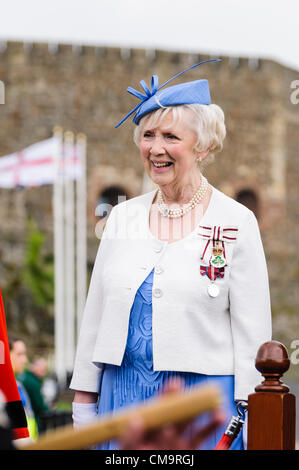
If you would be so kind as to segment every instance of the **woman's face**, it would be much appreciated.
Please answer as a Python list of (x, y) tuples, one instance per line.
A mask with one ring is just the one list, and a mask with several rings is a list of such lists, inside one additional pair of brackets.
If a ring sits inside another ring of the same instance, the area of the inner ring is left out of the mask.
[(197, 140), (196, 133), (182, 122), (173, 122), (172, 112), (169, 112), (160, 122), (155, 128), (150, 127), (150, 120), (146, 118), (141, 129), (140, 146), (140, 150), (142, 159), (146, 172), (153, 181), (160, 186), (176, 183), (186, 184), (194, 178), (194, 172), (198, 173), (198, 169), (196, 160), (200, 154), (193, 149)]

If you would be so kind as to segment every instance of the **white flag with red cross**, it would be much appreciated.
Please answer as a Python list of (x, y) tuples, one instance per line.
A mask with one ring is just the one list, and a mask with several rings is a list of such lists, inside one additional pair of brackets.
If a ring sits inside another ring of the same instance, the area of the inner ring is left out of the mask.
[[(57, 145), (56, 139), (53, 137), (48, 139), (38, 142), (20, 151), (6, 156), (0, 157), (0, 187), (4, 188), (27, 187), (35, 187), (47, 184), (53, 184), (57, 176), (57, 171), (64, 172), (64, 177), (68, 179), (78, 179), (82, 176), (81, 166), (74, 149), (73, 155), (63, 155), (63, 145), (61, 148), (62, 155), (57, 155)], [(59, 163), (59, 170), (57, 170), (57, 156)]]

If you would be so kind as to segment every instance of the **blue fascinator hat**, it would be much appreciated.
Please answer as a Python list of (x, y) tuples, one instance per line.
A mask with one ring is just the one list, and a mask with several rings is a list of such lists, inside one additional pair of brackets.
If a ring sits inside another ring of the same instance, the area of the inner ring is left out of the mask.
[(217, 62), (221, 59), (209, 59), (194, 65), (184, 70), (168, 80), (159, 87), (157, 74), (152, 76), (151, 85), (151, 91), (143, 79), (140, 83), (144, 91), (144, 94), (130, 87), (126, 88), (129, 93), (141, 100), (115, 127), (116, 128), (120, 126), (124, 121), (134, 113), (133, 121), (137, 126), (143, 116), (157, 109), (170, 106), (189, 104), (202, 104), (207, 105), (211, 104), (211, 100), (208, 81), (209, 80), (203, 79), (187, 82), (164, 88), (169, 83), (184, 73), (207, 62)]

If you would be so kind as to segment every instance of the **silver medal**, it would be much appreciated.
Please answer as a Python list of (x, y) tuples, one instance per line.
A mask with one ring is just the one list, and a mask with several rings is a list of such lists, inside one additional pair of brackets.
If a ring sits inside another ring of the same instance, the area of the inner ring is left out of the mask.
[(209, 285), (207, 291), (208, 289), (208, 294), (212, 297), (217, 297), (219, 294), (219, 287), (213, 283)]

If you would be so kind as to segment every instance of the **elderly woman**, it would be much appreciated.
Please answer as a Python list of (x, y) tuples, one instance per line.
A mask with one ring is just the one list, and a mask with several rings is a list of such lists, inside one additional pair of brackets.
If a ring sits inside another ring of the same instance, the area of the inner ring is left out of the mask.
[[(153, 75), (151, 92), (143, 80), (144, 95), (129, 86), (128, 91), (142, 100), (121, 122), (135, 112), (133, 120), (136, 125), (134, 140), (139, 147), (143, 164), (148, 175), (157, 186), (155, 190), (116, 205), (110, 213), (96, 258), (82, 323), (71, 387), (76, 392), (73, 404), (74, 422), (76, 426), (89, 422), (97, 414), (112, 412), (145, 400), (160, 392), (165, 382), (172, 377), (183, 379), (186, 387), (210, 383), (216, 384), (221, 388), (228, 422), (232, 414), (236, 415), (236, 401), (245, 400), (260, 380), (254, 364), (255, 355), (260, 345), (271, 338), (271, 311), (267, 269), (257, 220), (250, 210), (213, 187), (202, 174), (201, 163), (222, 149), (226, 132), (223, 111), (216, 105), (211, 103), (208, 81), (203, 79), (165, 87), (172, 79), (158, 88), (158, 79)], [(224, 432), (222, 427), (199, 448), (213, 449)], [(232, 448), (243, 449), (241, 433)], [(110, 442), (104, 448), (117, 448), (117, 443)], [(200, 426), (204, 425), (205, 415), (197, 419)]]

